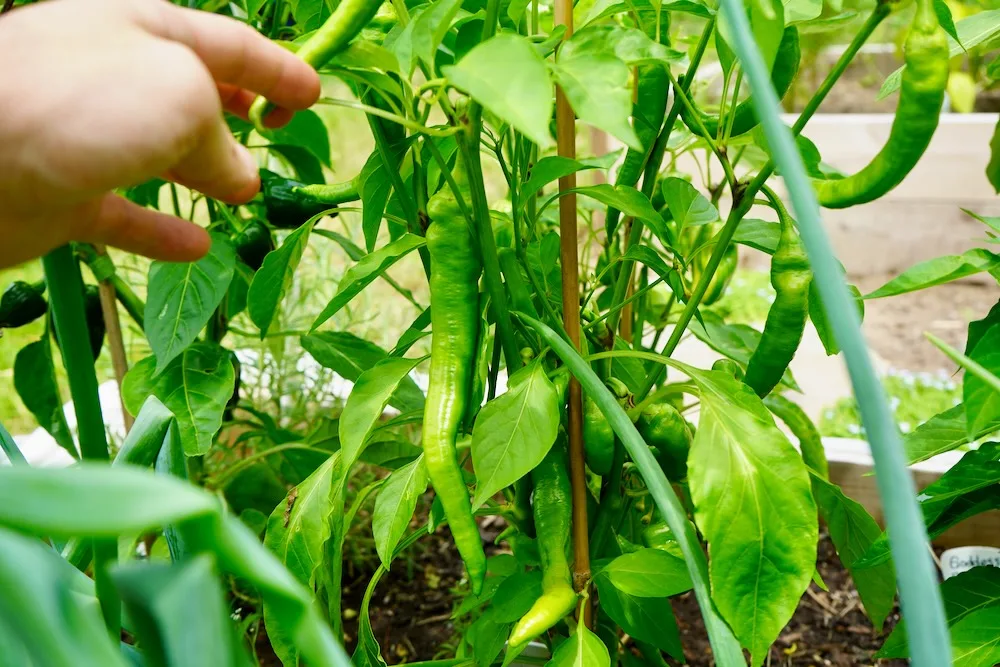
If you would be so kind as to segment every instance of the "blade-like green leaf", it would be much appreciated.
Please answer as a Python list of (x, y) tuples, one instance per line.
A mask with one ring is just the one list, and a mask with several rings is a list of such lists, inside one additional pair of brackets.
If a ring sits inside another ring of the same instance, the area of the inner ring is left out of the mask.
[[(584, 391), (598, 405), (638, 468), (657, 507), (675, 536), (684, 555), (688, 570), (713, 649), (714, 657), (719, 667), (734, 667), (745, 664), (743, 653), (731, 630), (719, 614), (712, 600), (709, 583), (708, 567), (700, 544), (693, 528), (688, 521), (686, 512), (656, 461), (630, 419), (617, 400), (574, 348), (550, 328), (541, 322), (518, 312), (519, 317), (533, 328), (562, 360), (581, 384)], [(678, 364), (670, 359), (665, 363)]]
[(457, 87), (463, 90), (492, 113), (523, 133), (543, 149), (553, 145), (549, 127), (554, 105), (554, 90), (546, 64), (529, 40), (521, 36), (505, 32), (477, 45), (455, 65), (442, 68), (443, 74)]
[(992, 492), (996, 491), (996, 486), (1000, 481), (1000, 444), (993, 442), (983, 444), (980, 448), (968, 452), (953, 466), (939, 478), (922, 490), (919, 498), (927, 525), (933, 528), (951, 507), (982, 490), (988, 489)]
[(13, 372), (14, 387), (24, 404), (35, 417), (39, 424), (55, 439), (56, 443), (70, 454), (75, 460), (79, 458), (75, 442), (66, 420), (56, 378), (50, 343), (47, 337), (27, 345), (18, 352), (15, 358)]
[(235, 382), (235, 373), (229, 352), (220, 346), (204, 343), (198, 343), (190, 346), (161, 373), (156, 375), (156, 359), (152, 357), (145, 358), (132, 367), (126, 375), (121, 389), (125, 408), (135, 415), (149, 395), (155, 395), (176, 416), (180, 429), (180, 435), (185, 453), (190, 456), (207, 453), (215, 435), (221, 427), (224, 408), (232, 394)]
[(896, 587), (894, 570), (891, 561), (874, 568), (856, 569), (854, 564), (880, 536), (882, 532), (877, 523), (864, 507), (844, 494), (839, 487), (813, 474), (812, 487), (821, 516), (826, 524), (841, 561), (851, 574), (866, 612), (876, 628), (880, 629), (893, 608)]
[(760, 664), (768, 649), (795, 611), (798, 601), (810, 583), (815, 566), (818, 535), (817, 510), (811, 492), (808, 472), (800, 456), (776, 425), (770, 413), (752, 390), (726, 373), (685, 368), (700, 392), (701, 410), (697, 432), (688, 459), (689, 483), (695, 507), (695, 520), (708, 543), (714, 601), (745, 647), (750, 648), (754, 664)]
[(247, 294), (247, 307), (251, 320), (260, 328), (262, 340), (267, 333), (277, 314), (278, 305), (292, 282), (295, 271), (302, 257), (314, 224), (325, 214), (319, 214), (288, 235), (280, 247), (266, 255), (261, 267), (255, 274)]
[(607, 647), (601, 639), (584, 625), (584, 617), (581, 613), (578, 619), (576, 631), (569, 639), (560, 644), (552, 656), (552, 660), (548, 663), (550, 667), (611, 667), (610, 655)]
[(683, 559), (661, 549), (644, 548), (619, 556), (602, 569), (601, 574), (607, 577), (616, 588), (626, 594), (638, 597), (667, 597), (679, 594), (691, 589), (691, 581)]
[(165, 439), (169, 425), (175, 418), (173, 414), (156, 396), (150, 395), (142, 404), (128, 433), (111, 465), (127, 464), (147, 467), (153, 464)]
[(663, 196), (667, 207), (674, 219), (678, 224), (678, 229), (682, 230), (687, 227), (712, 223), (719, 220), (719, 211), (690, 183), (682, 178), (670, 177), (663, 180), (661, 187)]
[(919, 290), (953, 281), (985, 271), (991, 271), (1000, 266), (1000, 256), (981, 248), (976, 248), (959, 255), (949, 255), (918, 263), (873, 292), (865, 295), (865, 299), (872, 299), (898, 295)]
[(471, 450), (478, 485), (472, 507), (477, 508), (497, 492), (526, 475), (542, 461), (555, 441), (559, 426), (558, 396), (555, 388), (540, 364), (533, 364), (520, 370), (510, 377), (507, 392), (486, 404), (478, 415), (473, 430)]
[(362, 227), (365, 239), (366, 250), (372, 253), (381, 226), (382, 218), (392, 190), (392, 182), (386, 170), (380, 153), (376, 149), (369, 157), (359, 174), (356, 180), (362, 204)]
[[(966, 373), (963, 383), (963, 395), (968, 435), (972, 435), (982, 432), (1000, 420), (1000, 391), (997, 391), (996, 384), (988, 382), (978, 374)], [(978, 364), (995, 378), (1000, 371), (1000, 323), (990, 328), (976, 344), (968, 358)]]
[(340, 419), (339, 428), (342, 450), (343, 474), (347, 475), (360, 455), (371, 431), (375, 424), (382, 415), (391, 397), (404, 379), (425, 358), (413, 359), (388, 357), (360, 375), (347, 401)]
[(372, 528), (376, 549), (385, 569), (389, 569), (392, 556), (412, 518), (418, 499), (427, 490), (428, 478), (422, 453), (417, 459), (391, 473), (377, 495), (372, 518)]
[(614, 585), (606, 575), (600, 574), (595, 579), (602, 610), (631, 637), (651, 644), (677, 658), (684, 658), (679, 632), (671, 605), (667, 598), (651, 597), (640, 597), (623, 591)]
[[(168, 424), (163, 442), (155, 462), (154, 468), (157, 473), (163, 475), (169, 475), (187, 481), (188, 477), (186, 461), (180, 438), (178, 424), (175, 420)], [(182, 525), (167, 525), (163, 531), (171, 558), (175, 562), (186, 560), (194, 554), (194, 549), (188, 538), (187, 527)]]
[[(589, 197), (621, 211), (623, 215), (639, 219), (650, 228), (665, 247), (670, 247), (671, 238), (662, 217), (653, 207), (648, 198), (635, 188), (622, 185), (601, 184), (591, 186), (579, 187), (574, 192)], [(545, 206), (556, 198), (558, 194), (546, 201)]]
[(345, 272), (339, 284), (337, 293), (311, 325), (313, 331), (336, 314), (369, 284), (381, 275), (390, 267), (413, 250), (425, 245), (424, 239), (414, 234), (407, 233), (378, 250), (368, 254)]
[(529, 177), (521, 186), (519, 193), (519, 200), (522, 207), (527, 206), (528, 201), (535, 197), (544, 186), (566, 176), (585, 170), (596, 169), (606, 170), (611, 166), (606, 158), (610, 156), (617, 156), (617, 153), (612, 153), (605, 156), (595, 158), (578, 160), (560, 156), (547, 156), (542, 158), (531, 167)]
[(1000, 420), (995, 420), (978, 431), (970, 434), (967, 425), (965, 404), (960, 404), (932, 417), (905, 436), (903, 442), (908, 464), (912, 465), (929, 459), (939, 454), (951, 451), (996, 431), (1000, 426)]
[(153, 262), (149, 270), (147, 303), (144, 313), (144, 330), (157, 362), (156, 374), (163, 372), (174, 359), (197, 338), (228, 291), (236, 265), (236, 255), (230, 239), (220, 234), (213, 232), (211, 249), (202, 259), (191, 263)]

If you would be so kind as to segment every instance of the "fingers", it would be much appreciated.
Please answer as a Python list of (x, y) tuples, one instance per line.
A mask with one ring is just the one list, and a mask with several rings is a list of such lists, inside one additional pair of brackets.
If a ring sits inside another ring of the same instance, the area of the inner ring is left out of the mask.
[[(220, 83), (218, 87), (220, 99), (225, 110), (245, 120), (248, 119), (250, 107), (256, 98), (256, 94), (242, 88), (230, 84)], [(265, 118), (265, 125), (269, 128), (277, 128), (282, 127), (292, 120), (293, 114), (291, 110), (279, 107)]]
[(104, 197), (95, 209), (95, 218), (86, 225), (87, 233), (80, 241), (100, 243), (157, 260), (179, 262), (196, 261), (207, 253), (212, 242), (206, 230), (190, 222), (140, 206), (116, 195), (109, 194)]
[(256, 195), (260, 186), (258, 166), (250, 152), (233, 138), (223, 117), (207, 118), (198, 132), (198, 140), (192, 142), (192, 149), (165, 174), (166, 178), (218, 200), (232, 204), (246, 203)]
[(152, 33), (187, 46), (197, 54), (216, 80), (250, 90), (287, 109), (300, 110), (312, 106), (320, 96), (320, 80), (316, 71), (289, 51), (274, 43), (244, 24), (226, 17), (205, 12), (181, 8), (164, 1), (138, 5), (143, 8), (139, 18), (144, 27)]

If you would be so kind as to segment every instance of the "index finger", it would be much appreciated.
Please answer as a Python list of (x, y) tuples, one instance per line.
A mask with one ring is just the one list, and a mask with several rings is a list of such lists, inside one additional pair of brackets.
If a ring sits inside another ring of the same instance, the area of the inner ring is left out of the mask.
[(146, 9), (140, 13), (139, 19), (146, 30), (165, 39), (181, 43), (193, 50), (216, 80), (250, 90), (287, 109), (300, 110), (312, 106), (320, 96), (320, 79), (315, 70), (291, 52), (274, 43), (248, 26), (234, 19), (206, 12), (184, 8), (165, 2), (135, 4)]

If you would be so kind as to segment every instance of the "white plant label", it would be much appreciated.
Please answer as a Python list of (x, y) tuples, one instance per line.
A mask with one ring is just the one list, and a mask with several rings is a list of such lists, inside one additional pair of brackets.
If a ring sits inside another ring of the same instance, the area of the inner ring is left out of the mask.
[(979, 566), (989, 566), (1000, 567), (1000, 549), (991, 547), (977, 546), (968, 546), (950, 549), (943, 552), (940, 558), (943, 577), (946, 579)]

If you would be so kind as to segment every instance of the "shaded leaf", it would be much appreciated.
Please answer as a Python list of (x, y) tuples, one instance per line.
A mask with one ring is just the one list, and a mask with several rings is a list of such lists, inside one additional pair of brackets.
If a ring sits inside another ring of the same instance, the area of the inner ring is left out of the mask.
[(323, 214), (314, 217), (288, 235), (280, 247), (266, 255), (261, 267), (255, 274), (248, 291), (247, 301), (249, 317), (260, 330), (262, 340), (267, 333), (277, 314), (278, 306), (292, 282), (296, 268), (301, 260), (311, 232), (316, 222)]
[(661, 189), (667, 207), (673, 218), (678, 224), (678, 229), (682, 230), (687, 227), (712, 223), (719, 220), (719, 211), (690, 183), (683, 179), (675, 177), (668, 177), (662, 181)]
[(330, 143), (327, 129), (323, 122), (317, 114), (310, 110), (303, 110), (295, 113), (290, 122), (283, 127), (265, 132), (264, 136), (273, 143), (300, 147), (308, 151), (327, 167), (331, 166), (331, 158)]
[(499, 585), (492, 599), (492, 610), (493, 620), (499, 623), (512, 623), (520, 620), (523, 615), (529, 611), (534, 603), (542, 594), (542, 574), (540, 570), (533, 570), (525, 572), (517, 572), (504, 579)]
[[(966, 372), (963, 379), (963, 398), (968, 432), (971, 436), (989, 429), (1000, 420), (1000, 392), (977, 374)], [(1000, 325), (995, 325), (988, 330), (976, 344), (969, 357), (989, 373), (995, 376), (1000, 373)]]
[(365, 247), (368, 252), (374, 250), (376, 240), (381, 227), (382, 218), (392, 190), (392, 182), (389, 174), (386, 170), (379, 151), (375, 150), (370, 156), (362, 168), (357, 178), (358, 191), (362, 204), (362, 227), (365, 240)]
[(671, 605), (667, 598), (639, 597), (622, 591), (616, 587), (606, 575), (600, 574), (595, 579), (602, 610), (629, 635), (638, 640), (647, 642), (677, 658), (682, 658), (683, 654), (679, 632)]
[(14, 361), (13, 374), (13, 382), (15, 389), (25, 406), (34, 416), (40, 425), (55, 439), (56, 443), (70, 454), (73, 458), (78, 459), (79, 455), (71, 432), (66, 420), (56, 378), (51, 346), (47, 337), (27, 345), (18, 351)]

